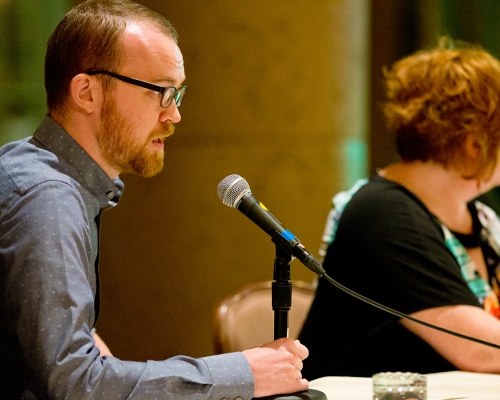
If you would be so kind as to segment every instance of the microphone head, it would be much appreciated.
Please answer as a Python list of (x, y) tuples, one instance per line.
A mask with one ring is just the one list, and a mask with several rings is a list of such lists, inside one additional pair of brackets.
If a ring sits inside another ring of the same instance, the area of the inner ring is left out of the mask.
[(242, 198), (246, 195), (251, 193), (249, 185), (245, 179), (235, 173), (224, 178), (219, 184), (217, 189), (218, 195), (221, 201), (227, 206), (237, 208)]

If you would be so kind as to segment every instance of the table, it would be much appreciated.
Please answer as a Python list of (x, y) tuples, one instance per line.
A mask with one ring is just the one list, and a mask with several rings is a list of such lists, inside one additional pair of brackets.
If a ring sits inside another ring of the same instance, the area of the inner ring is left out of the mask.
[[(452, 371), (440, 373), (427, 374), (427, 400), (456, 400), (460, 399), (469, 400), (500, 400), (500, 375), (475, 373), (460, 371)], [(328, 400), (372, 400), (372, 378), (348, 377), (323, 377), (310, 382), (310, 388), (322, 391), (327, 396)]]

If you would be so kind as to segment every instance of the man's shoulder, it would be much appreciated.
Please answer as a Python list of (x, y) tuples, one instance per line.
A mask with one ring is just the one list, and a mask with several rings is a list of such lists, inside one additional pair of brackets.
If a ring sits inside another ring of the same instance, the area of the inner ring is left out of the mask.
[[(0, 148), (0, 220), (6, 213), (18, 200), (26, 201), (26, 193), (37, 193), (38, 199), (42, 194), (46, 201), (62, 197), (68, 198), (68, 192), (74, 193), (78, 197), (77, 191), (74, 186), (74, 180), (63, 170), (70, 168), (67, 164), (48, 151), (29, 144), (27, 140), (11, 143)], [(56, 190), (45, 190), (49, 184), (54, 184), (60, 189)]]
[(67, 184), (71, 184), (71, 179), (69, 175), (69, 165), (64, 161), (51, 152), (33, 145), (28, 142), (29, 137), (25, 139), (8, 144), (0, 148), (0, 185), (5, 186), (14, 185), (17, 190), (22, 194), (29, 190), (33, 187), (47, 181), (59, 181)]

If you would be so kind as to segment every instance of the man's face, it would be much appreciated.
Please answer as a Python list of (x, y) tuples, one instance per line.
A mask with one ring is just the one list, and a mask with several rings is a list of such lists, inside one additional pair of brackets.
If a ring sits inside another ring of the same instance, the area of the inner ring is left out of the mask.
[[(164, 152), (164, 140), (174, 132), (174, 123), (180, 122), (180, 115), (174, 101), (166, 109), (160, 106), (161, 94), (117, 80), (111, 93), (105, 93), (100, 118), (100, 125), (96, 133), (96, 137), (102, 157), (108, 165), (119, 173), (135, 173), (145, 177), (151, 177), (160, 172), (163, 166)], [(126, 76), (150, 82), (162, 86), (179, 86), (185, 79), (182, 54), (173, 40), (149, 25), (143, 23), (129, 25), (123, 36), (124, 59), (120, 71), (114, 71)]]

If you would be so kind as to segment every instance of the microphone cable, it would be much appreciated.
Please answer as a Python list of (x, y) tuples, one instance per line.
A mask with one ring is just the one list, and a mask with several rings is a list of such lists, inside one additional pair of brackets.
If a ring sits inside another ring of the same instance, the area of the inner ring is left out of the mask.
[(325, 273), (317, 275), (324, 278), (331, 284), (337, 288), (350, 295), (386, 312), (422, 325), (448, 334), (464, 339), (498, 349), (500, 349), (500, 345), (486, 341), (450, 330), (432, 324), (410, 316), (379, 303), (364, 296), (352, 290), (341, 284), (329, 276)]

